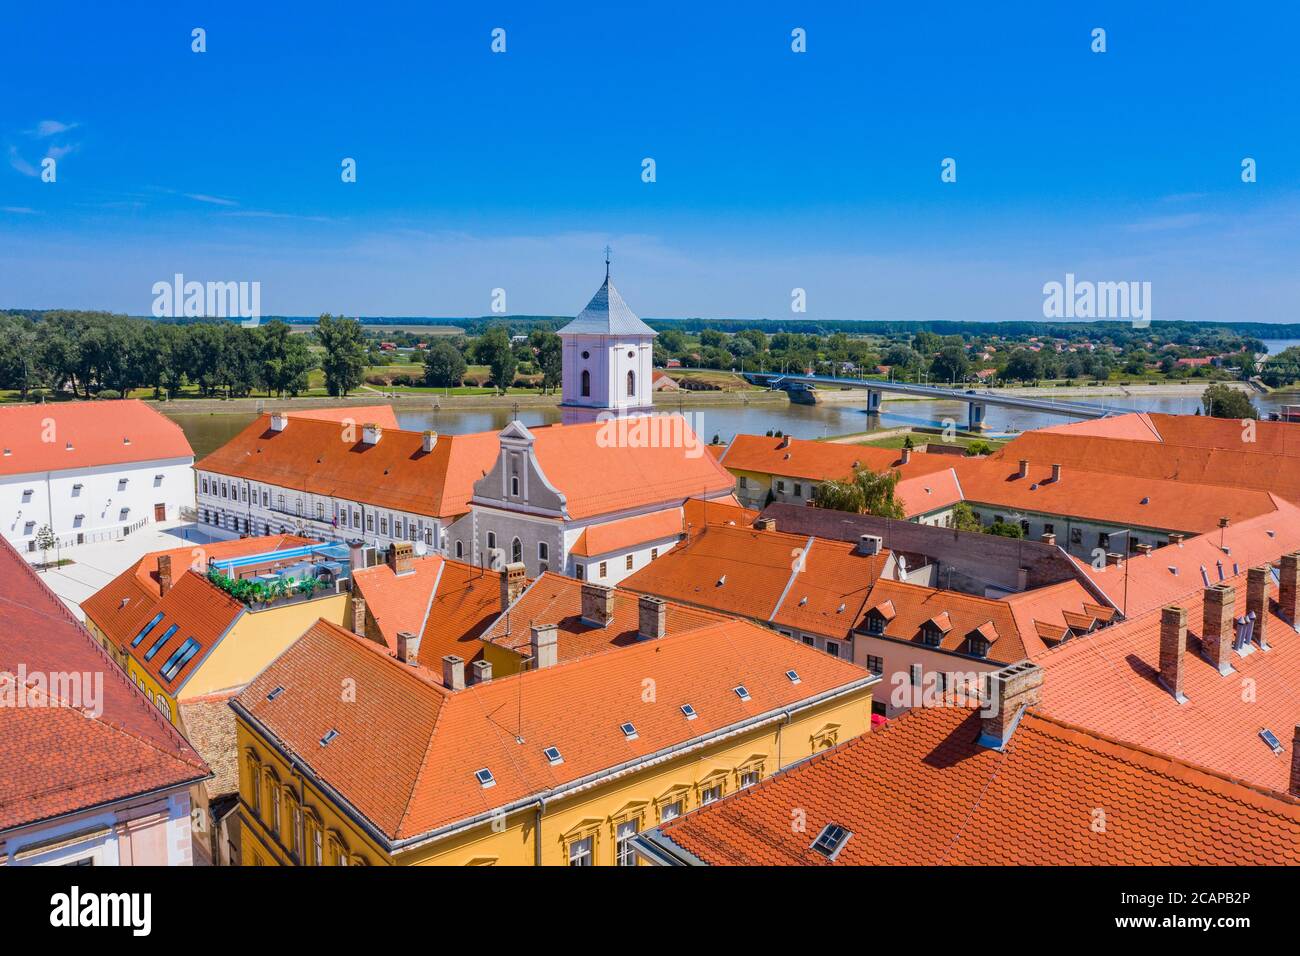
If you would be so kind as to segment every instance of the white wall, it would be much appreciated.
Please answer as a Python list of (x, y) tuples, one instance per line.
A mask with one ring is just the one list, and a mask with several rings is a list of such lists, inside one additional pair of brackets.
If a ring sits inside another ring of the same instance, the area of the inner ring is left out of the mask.
[[(594, 408), (633, 409), (652, 405), (653, 347), (649, 337), (620, 337), (597, 335), (565, 335), (563, 346), (562, 401), (567, 405), (580, 405)], [(591, 395), (586, 397), (581, 396), (581, 373), (585, 369), (591, 373)], [(636, 395), (629, 397), (626, 393), (626, 376), (628, 371), (636, 372)], [(590, 354), (586, 360), (581, 357), (584, 351)]]
[(125, 530), (155, 521), (155, 505), (163, 504), (167, 521), (180, 519), (180, 509), (195, 506), (192, 458), (180, 458), (2, 477), (0, 481), (0, 526), (4, 535), (21, 552), (31, 553), (36, 533), (46, 523), (54, 530), (61, 547), (119, 538)]

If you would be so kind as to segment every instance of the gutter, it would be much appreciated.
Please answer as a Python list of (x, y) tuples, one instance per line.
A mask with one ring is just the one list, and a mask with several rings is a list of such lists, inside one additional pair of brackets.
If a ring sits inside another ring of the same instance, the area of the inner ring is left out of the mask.
[[(396, 840), (381, 831), (333, 787), (321, 780), (303, 760), (285, 747), (276, 747), (304, 777), (310, 776), (314, 784), (331, 797), (341, 810), (391, 854), (423, 846), (467, 831), (482, 823), (531, 807), (543, 809), (546, 802), (580, 793), (639, 770), (694, 751), (714, 742), (778, 720), (788, 724), (791, 714), (875, 685), (882, 680), (881, 675), (871, 674), (865, 677), (802, 701), (796, 706), (789, 706), (767, 712), (686, 742), (584, 776), (565, 785), (522, 798), (412, 837)], [(230, 705), (268, 742), (280, 739), (235, 700)]]
[(708, 863), (674, 842), (662, 832), (662, 828), (657, 827), (636, 835), (632, 840), (635, 850), (654, 865), (661, 866), (708, 866)]

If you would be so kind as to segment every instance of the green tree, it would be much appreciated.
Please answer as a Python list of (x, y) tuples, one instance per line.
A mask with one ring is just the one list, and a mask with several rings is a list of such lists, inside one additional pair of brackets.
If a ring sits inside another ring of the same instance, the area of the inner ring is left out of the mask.
[(1042, 363), (1038, 353), (1025, 349), (1017, 349), (1011, 354), (1001, 376), (1011, 380), (1022, 381), (1033, 381), (1042, 378)]
[(50, 525), (44, 524), (37, 532), (35, 539), (36, 546), (41, 550), (42, 556), (42, 566), (47, 564), (46, 556), (49, 550), (53, 549), (57, 543), (55, 535)]
[(288, 324), (277, 318), (260, 327), (260, 346), (258, 384), (266, 390), (269, 395), (283, 396), (286, 392), (294, 396), (307, 389), (309, 372), (316, 366), (308, 343), (304, 335), (294, 335)]
[(1023, 538), (1024, 534), (1022, 528), (1017, 524), (1007, 522), (999, 520), (994, 522), (985, 529), (985, 533), (1010, 538)]
[(503, 394), (512, 384), (517, 364), (517, 360), (511, 346), (508, 330), (504, 326), (496, 325), (489, 328), (480, 338), (476, 347), (476, 352), (479, 362), (490, 367), (493, 385)]
[(814, 506), (834, 510), (901, 519), (905, 517), (904, 507), (895, 497), (895, 489), (900, 476), (896, 471), (877, 474), (860, 468), (849, 481), (826, 481), (815, 488), (812, 501)]
[(319, 317), (315, 333), (326, 354), (322, 364), (327, 392), (331, 397), (345, 397), (361, 384), (363, 373), (367, 363), (366, 345), (361, 325), (356, 319), (324, 314)]
[(937, 381), (947, 381), (959, 383), (965, 381), (969, 374), (970, 368), (970, 363), (963, 349), (959, 346), (944, 346), (930, 364), (930, 376)]
[(532, 342), (537, 354), (537, 360), (542, 372), (542, 387), (544, 393), (561, 385), (563, 368), (563, 352), (562, 341), (556, 333), (546, 330), (535, 330), (532, 334)]
[(954, 504), (952, 515), (954, 528), (960, 531), (977, 532), (981, 531), (982, 527), (970, 504), (964, 501)]
[(462, 384), (467, 367), (464, 356), (458, 348), (445, 338), (440, 338), (431, 343), (425, 355), (425, 368), (424, 379), (427, 386), (443, 388), (457, 387)]
[(1214, 417), (1236, 419), (1257, 419), (1259, 413), (1246, 394), (1225, 384), (1212, 384), (1203, 393), (1202, 404), (1206, 414)]

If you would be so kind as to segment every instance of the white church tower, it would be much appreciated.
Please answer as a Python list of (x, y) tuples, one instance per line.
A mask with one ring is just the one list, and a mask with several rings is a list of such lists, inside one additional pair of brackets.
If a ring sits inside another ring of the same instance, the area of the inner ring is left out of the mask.
[(582, 312), (558, 332), (563, 344), (562, 419), (565, 424), (595, 420), (602, 411), (625, 415), (649, 414), (653, 409), (653, 340), (657, 333), (635, 315), (612, 284), (609, 275), (609, 252), (606, 248), (606, 279)]

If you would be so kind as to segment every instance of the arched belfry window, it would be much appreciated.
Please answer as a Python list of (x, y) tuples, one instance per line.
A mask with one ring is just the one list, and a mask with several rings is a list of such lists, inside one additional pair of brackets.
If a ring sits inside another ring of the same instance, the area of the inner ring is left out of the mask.
[(522, 545), (519, 538), (514, 538), (512, 542), (511, 551), (511, 561), (517, 563), (522, 561)]
[(635, 372), (629, 370), (627, 374), (627, 395), (632, 398), (636, 393), (635, 382)]
[(584, 397), (589, 397), (591, 393), (591, 379), (589, 370), (583, 370), (581, 374), (581, 395)]

